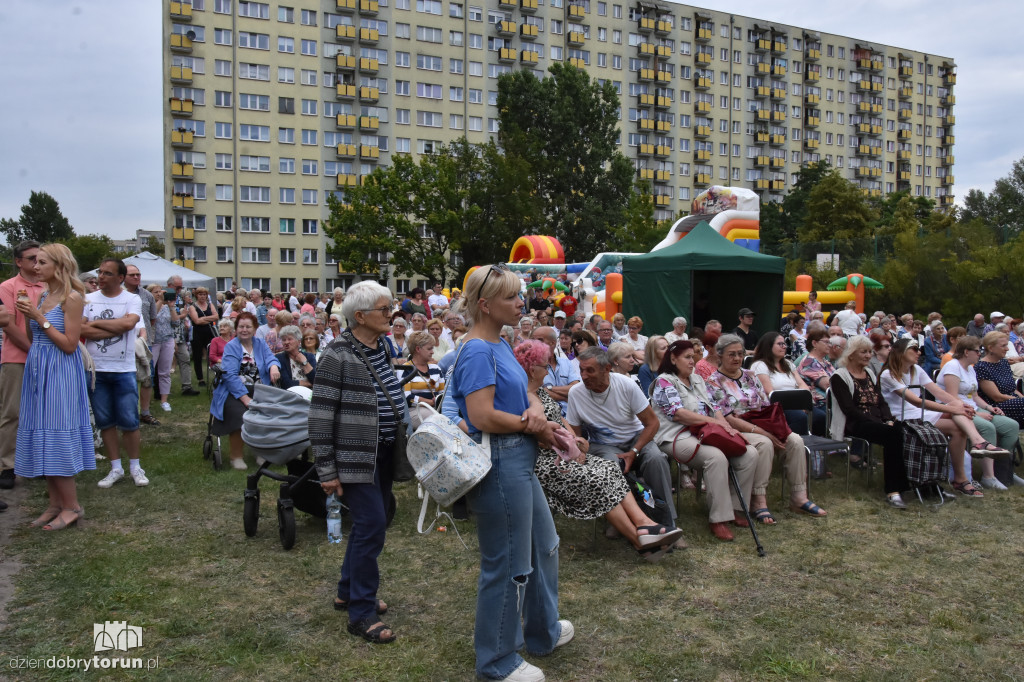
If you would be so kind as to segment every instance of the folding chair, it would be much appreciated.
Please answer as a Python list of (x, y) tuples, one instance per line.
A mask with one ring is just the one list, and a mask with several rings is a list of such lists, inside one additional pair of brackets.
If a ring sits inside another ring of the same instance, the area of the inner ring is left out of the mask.
[[(812, 394), (808, 389), (774, 391), (769, 397), (771, 403), (779, 403), (784, 410), (800, 410), (806, 413), (808, 434), (811, 430), (814, 403)], [(812, 453), (824, 453), (842, 451), (849, 457), (850, 447), (848, 443), (814, 435), (802, 435), (802, 439), (807, 457), (808, 472), (810, 472), (811, 466)], [(786, 501), (785, 485), (786, 479), (783, 475), (782, 480), (782, 503)]]
[[(874, 444), (864, 439), (853, 436), (844, 436), (843, 440), (850, 444), (850, 453), (854, 451), (854, 443), (858, 444), (858, 454), (864, 458), (864, 474), (868, 480), (868, 485), (871, 486), (871, 476), (875, 465), (874, 456)], [(832, 388), (830, 385), (825, 391), (825, 433), (832, 433), (832, 412), (839, 409), (839, 403), (833, 403)], [(853, 468), (850, 463), (850, 459), (847, 455), (846, 462), (846, 493), (850, 494), (850, 473)]]

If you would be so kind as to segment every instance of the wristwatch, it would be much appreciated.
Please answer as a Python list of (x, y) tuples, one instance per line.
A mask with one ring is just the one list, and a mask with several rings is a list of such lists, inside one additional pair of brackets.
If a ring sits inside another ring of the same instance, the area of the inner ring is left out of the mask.
[(640, 454), (638, 449), (635, 446), (631, 448), (631, 450), (634, 454), (638, 456)]
[(44, 331), (52, 327), (52, 324), (47, 320), (45, 320), (41, 327)]

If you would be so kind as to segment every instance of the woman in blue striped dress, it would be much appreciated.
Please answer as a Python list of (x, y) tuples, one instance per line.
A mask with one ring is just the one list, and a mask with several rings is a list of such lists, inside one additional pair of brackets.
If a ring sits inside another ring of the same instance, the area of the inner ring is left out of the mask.
[(35, 268), (37, 276), (48, 286), (37, 309), (20, 296), (16, 305), (26, 318), (27, 333), (31, 343), (26, 362), (22, 391), (16, 449), (15, 473), (26, 478), (46, 477), (50, 506), (30, 525), (49, 530), (59, 530), (77, 522), (85, 514), (78, 502), (74, 476), (81, 471), (95, 469), (95, 453), (88, 409), (87, 381), (79, 346), (80, 329), (84, 306), (84, 287), (77, 276), (78, 266), (70, 250), (62, 244), (48, 244), (40, 247)]

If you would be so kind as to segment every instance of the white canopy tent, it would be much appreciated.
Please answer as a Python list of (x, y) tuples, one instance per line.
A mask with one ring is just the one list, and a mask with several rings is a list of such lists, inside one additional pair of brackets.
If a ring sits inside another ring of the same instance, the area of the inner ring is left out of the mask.
[[(204, 286), (213, 292), (215, 285), (214, 278), (184, 267), (145, 251), (123, 259), (126, 265), (135, 265), (141, 272), (141, 285), (146, 286), (154, 283), (166, 286), (168, 278), (175, 276), (181, 277), (185, 289), (193, 289), (199, 286)], [(89, 274), (95, 275), (97, 271), (93, 270)]]

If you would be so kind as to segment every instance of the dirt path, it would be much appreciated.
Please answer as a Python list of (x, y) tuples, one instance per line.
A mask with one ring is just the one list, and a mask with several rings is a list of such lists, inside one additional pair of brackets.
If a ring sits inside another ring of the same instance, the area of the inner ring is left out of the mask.
[(24, 481), (19, 481), (18, 485), (12, 490), (6, 490), (0, 491), (0, 499), (4, 500), (9, 506), (7, 510), (0, 513), (0, 632), (6, 627), (8, 619), (7, 612), (8, 604), (14, 594), (14, 578), (22, 566), (20, 562), (7, 555), (6, 549), (10, 543), (12, 530), (26, 522), (22, 510), (24, 502), (28, 495), (28, 488)]

